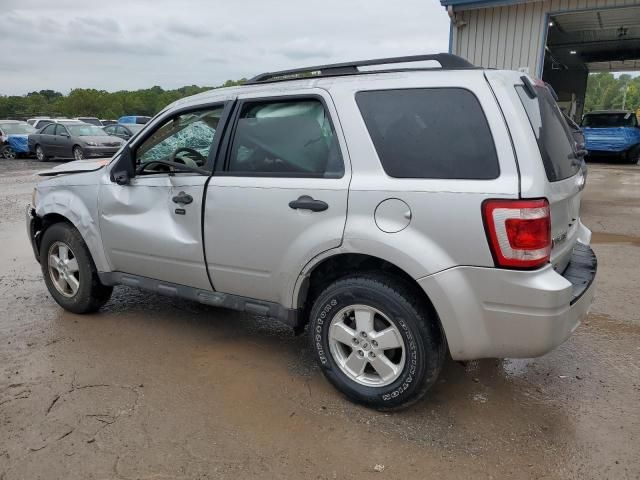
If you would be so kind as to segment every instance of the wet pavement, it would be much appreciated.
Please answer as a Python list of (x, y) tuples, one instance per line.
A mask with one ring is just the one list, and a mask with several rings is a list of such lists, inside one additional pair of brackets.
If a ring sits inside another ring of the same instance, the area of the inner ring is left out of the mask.
[(286, 327), (247, 315), (119, 287), (100, 314), (80, 316), (64, 312), (48, 295), (26, 237), (23, 216), (40, 163), (30, 160), (0, 161), (0, 353), (0, 480), (19, 479), (336, 478), (547, 479), (640, 479), (640, 166), (591, 164), (581, 217), (594, 232), (594, 248), (599, 258), (597, 297), (589, 317), (563, 346), (542, 358), (526, 360), (484, 360), (463, 365), (448, 361), (437, 385), (423, 401), (400, 413), (379, 413), (349, 403), (324, 380), (308, 352), (306, 336), (296, 337)]

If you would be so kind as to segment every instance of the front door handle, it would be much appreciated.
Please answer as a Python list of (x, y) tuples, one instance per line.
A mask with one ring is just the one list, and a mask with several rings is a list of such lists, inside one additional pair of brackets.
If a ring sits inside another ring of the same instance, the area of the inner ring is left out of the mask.
[(310, 196), (306, 195), (302, 195), (296, 200), (289, 202), (289, 207), (293, 209), (299, 209), (310, 210), (316, 212), (323, 211), (328, 209), (328, 204), (323, 201), (314, 199)]
[(193, 202), (193, 197), (183, 191), (182, 191), (172, 198), (173, 203), (183, 204), (185, 205)]

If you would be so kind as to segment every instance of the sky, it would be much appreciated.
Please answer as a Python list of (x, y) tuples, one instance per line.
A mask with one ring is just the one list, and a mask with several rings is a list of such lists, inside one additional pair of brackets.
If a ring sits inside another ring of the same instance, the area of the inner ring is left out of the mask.
[(247, 78), (262, 72), (350, 60), (442, 52), (447, 51), (449, 30), (448, 16), (438, 0), (325, 0), (317, 1), (289, 0), (172, 0), (115, 0), (107, 1), (85, 0), (0, 0), (0, 95), (20, 95), (43, 89), (52, 89), (67, 94), (72, 88), (95, 88), (110, 91), (148, 88), (157, 85), (167, 89), (188, 85), (216, 86), (228, 79)]

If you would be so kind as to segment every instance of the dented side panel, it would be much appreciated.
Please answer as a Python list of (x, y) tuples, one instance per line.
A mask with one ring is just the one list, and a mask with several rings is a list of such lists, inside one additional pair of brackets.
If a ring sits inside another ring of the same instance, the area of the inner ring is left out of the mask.
[[(128, 273), (207, 290), (212, 289), (208, 278), (202, 245), (201, 212), (205, 184), (208, 177), (197, 175), (181, 175), (169, 176), (165, 174), (134, 178), (129, 185), (122, 186), (112, 183), (100, 185), (100, 223), (106, 254), (112, 265), (111, 270)], [(190, 204), (175, 203), (173, 198), (182, 192), (191, 196), (193, 200)]]
[(53, 186), (42, 184), (38, 185), (38, 201), (36, 207), (36, 215), (42, 218), (50, 214), (62, 215), (72, 223), (82, 236), (91, 254), (97, 269), (101, 271), (111, 271), (111, 266), (105, 255), (98, 221), (96, 185), (67, 185), (58, 183)]

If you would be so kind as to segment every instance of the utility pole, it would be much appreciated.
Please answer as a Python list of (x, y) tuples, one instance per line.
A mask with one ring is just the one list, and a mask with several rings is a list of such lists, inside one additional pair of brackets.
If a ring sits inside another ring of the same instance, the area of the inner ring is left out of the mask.
[(628, 83), (624, 88), (625, 88), (623, 95), (622, 111), (623, 110), (625, 110), (627, 94), (629, 87)]

